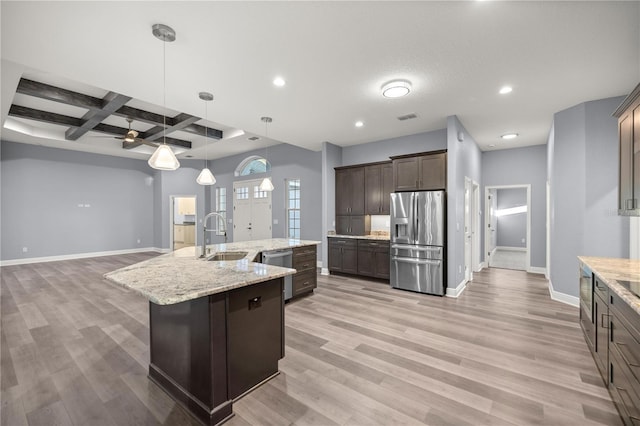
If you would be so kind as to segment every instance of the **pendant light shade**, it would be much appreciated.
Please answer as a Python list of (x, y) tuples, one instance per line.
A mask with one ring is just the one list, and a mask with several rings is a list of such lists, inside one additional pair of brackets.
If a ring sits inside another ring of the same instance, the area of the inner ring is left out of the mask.
[[(270, 177), (265, 177), (261, 183), (259, 187), (260, 190), (270, 192), (274, 190), (274, 186), (273, 185)], [(271, 117), (263, 116), (260, 120), (265, 123), (265, 137), (268, 137), (267, 127), (269, 123), (273, 121)], [(265, 173), (266, 171), (266, 167), (268, 164), (268, 145), (265, 149)]]
[(180, 167), (180, 163), (173, 152), (169, 146), (165, 144), (160, 144), (154, 153), (148, 161), (149, 166), (155, 169), (162, 170), (168, 170), (172, 171), (177, 169)]
[[(207, 146), (208, 129), (205, 121), (205, 135), (204, 139), (205, 151), (205, 166), (200, 173), (196, 180), (197, 183), (201, 185), (212, 185), (216, 183), (216, 179), (210, 170), (207, 166), (208, 157)], [(205, 102), (205, 120), (208, 120), (207, 102), (211, 102), (214, 98), (212, 94), (207, 92), (199, 92), (199, 98)]]
[(216, 180), (212, 172), (206, 167), (202, 169), (196, 180), (197, 183), (201, 185), (212, 185), (216, 183)]
[[(163, 142), (155, 151), (148, 161), (149, 166), (155, 169), (161, 170), (172, 171), (179, 168), (180, 164), (172, 150), (166, 143), (166, 112), (163, 116)], [(175, 41), (176, 37), (175, 31), (169, 26), (162, 24), (154, 24), (152, 27), (152, 34), (157, 38), (163, 42), (163, 107), (166, 108), (166, 43)]]
[(269, 192), (274, 190), (274, 187), (272, 183), (270, 178), (264, 178), (259, 187), (260, 190), (263, 191), (267, 191)]

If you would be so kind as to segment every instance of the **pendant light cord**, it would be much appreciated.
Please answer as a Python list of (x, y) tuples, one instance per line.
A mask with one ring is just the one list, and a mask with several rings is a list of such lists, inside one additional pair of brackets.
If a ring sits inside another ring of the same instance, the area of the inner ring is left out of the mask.
[(207, 125), (208, 115), (207, 100), (205, 100), (205, 133), (204, 137), (205, 147), (205, 167), (208, 167), (207, 160), (208, 162), (208, 140), (207, 142), (208, 134), (208, 127)]

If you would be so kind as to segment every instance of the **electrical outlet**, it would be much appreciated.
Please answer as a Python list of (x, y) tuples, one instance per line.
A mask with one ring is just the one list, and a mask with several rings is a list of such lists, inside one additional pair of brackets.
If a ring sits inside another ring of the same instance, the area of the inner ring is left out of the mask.
[(137, 239), (137, 244), (140, 244), (141, 242), (141, 240), (139, 239)]
[(78, 206), (76, 207), (83, 208), (84, 206), (84, 204), (80, 203), (76, 205)]
[(522, 238), (521, 242), (524, 243), (525, 243), (525, 238)]
[(279, 223), (278, 219), (273, 219), (273, 224), (277, 225)]
[(91, 207), (91, 205), (89, 204), (84, 204), (84, 207), (87, 208)]
[(462, 273), (462, 267), (463, 266), (459, 265), (459, 269), (458, 272), (459, 274)]
[(23, 247), (22, 250), (23, 253), (27, 253), (28, 251), (28, 247)]

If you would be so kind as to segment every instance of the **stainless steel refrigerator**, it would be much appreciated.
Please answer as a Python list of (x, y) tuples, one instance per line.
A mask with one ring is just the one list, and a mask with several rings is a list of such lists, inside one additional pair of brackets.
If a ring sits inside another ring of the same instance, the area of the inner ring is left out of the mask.
[(445, 226), (445, 191), (419, 191), (417, 192), (400, 192), (391, 194), (391, 235), (390, 280), (391, 287), (418, 292), (439, 295), (443, 295), (446, 289), (445, 252), (446, 231)]

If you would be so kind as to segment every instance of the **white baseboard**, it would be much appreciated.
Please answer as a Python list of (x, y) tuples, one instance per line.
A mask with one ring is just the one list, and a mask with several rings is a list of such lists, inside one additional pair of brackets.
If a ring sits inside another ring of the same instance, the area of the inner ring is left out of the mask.
[(515, 247), (501, 246), (497, 246), (495, 250), (499, 250), (512, 251), (526, 252), (527, 251), (526, 247)]
[(534, 267), (532, 266), (526, 271), (530, 273), (546, 275), (546, 268), (538, 267)]
[(479, 272), (483, 270), (486, 266), (486, 263), (484, 262), (480, 262), (476, 267), (473, 272)]
[(557, 301), (576, 307), (579, 307), (579, 297), (573, 296), (563, 293), (554, 290), (551, 280), (549, 280), (549, 290), (551, 299)]
[(329, 270), (328, 268), (321, 268), (321, 275), (325, 275), (326, 276), (330, 275)]
[(445, 296), (447, 297), (451, 297), (456, 298), (460, 296), (466, 287), (467, 282), (466, 279), (462, 279), (464, 280), (454, 288), (448, 287), (447, 287)]
[(318, 268), (322, 269), (323, 263), (321, 260), (317, 260), (317, 268)]
[(154, 252), (165, 253), (170, 252), (170, 249), (163, 249), (152, 247), (145, 248), (141, 248), (107, 251), (84, 253), (80, 253), (66, 255), (50, 256), (29, 258), (15, 259), (0, 261), (0, 266), (8, 266), (17, 265), (38, 263), (59, 261), (79, 259), (86, 258), (107, 256), (136, 253), (154, 251)]

